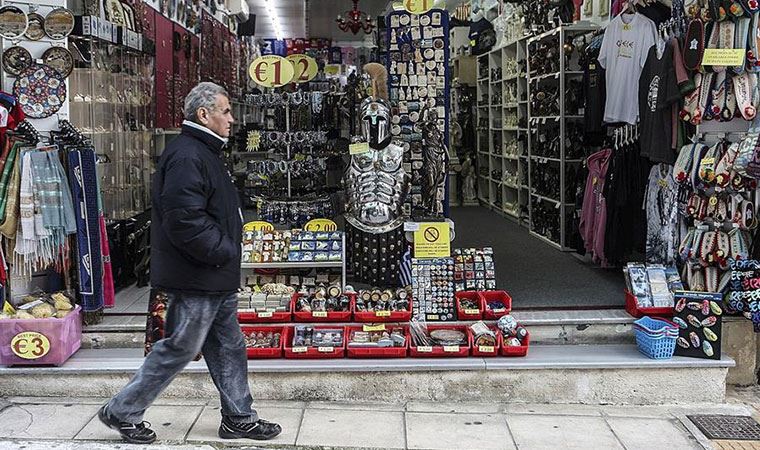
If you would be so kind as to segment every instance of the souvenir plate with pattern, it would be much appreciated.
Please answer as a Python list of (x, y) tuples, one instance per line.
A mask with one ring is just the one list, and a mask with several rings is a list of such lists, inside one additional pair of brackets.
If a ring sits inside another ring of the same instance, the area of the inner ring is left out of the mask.
[(17, 98), (25, 114), (29, 117), (37, 119), (49, 117), (57, 112), (63, 104), (66, 98), (66, 85), (60, 74), (54, 69), (45, 65), (34, 64), (22, 73), (14, 83), (13, 93)]

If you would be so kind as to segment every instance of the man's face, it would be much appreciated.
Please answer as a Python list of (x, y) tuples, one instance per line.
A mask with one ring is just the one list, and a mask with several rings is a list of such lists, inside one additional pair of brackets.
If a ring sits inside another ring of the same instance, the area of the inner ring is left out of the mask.
[(234, 122), (230, 105), (229, 100), (225, 95), (217, 95), (214, 108), (198, 108), (198, 119), (201, 125), (206, 127), (220, 136), (224, 138), (229, 138), (231, 131), (231, 127)]

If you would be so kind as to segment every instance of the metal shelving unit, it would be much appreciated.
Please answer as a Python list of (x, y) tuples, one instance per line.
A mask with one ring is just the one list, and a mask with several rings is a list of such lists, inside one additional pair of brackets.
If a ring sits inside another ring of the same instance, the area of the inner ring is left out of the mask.
[[(566, 198), (566, 177), (568, 164), (580, 164), (583, 160), (566, 158), (566, 122), (582, 120), (584, 116), (570, 115), (565, 112), (566, 78), (584, 74), (579, 70), (567, 70), (564, 44), (567, 38), (596, 31), (599, 27), (584, 25), (563, 25), (529, 39), (526, 44), (528, 67), (528, 98), (532, 98), (532, 89), (538, 89), (539, 83), (559, 83), (559, 93), (560, 111), (558, 116), (534, 116), (528, 103), (528, 124), (529, 128), (528, 137), (528, 190), (532, 198), (544, 202), (548, 202), (555, 207), (559, 216), (559, 243), (535, 231), (535, 225), (533, 221), (533, 201), (528, 202), (530, 221), (530, 233), (554, 247), (564, 251), (572, 250), (568, 246), (569, 229), (568, 216), (574, 206), (574, 198)], [(559, 46), (559, 72), (531, 76), (533, 70), (530, 66), (530, 44), (541, 41), (554, 36), (558, 36)], [(533, 186), (538, 183), (530, 176), (533, 164), (558, 164), (560, 177), (559, 199), (554, 199), (538, 194)], [(548, 124), (554, 126), (559, 123), (560, 143), (560, 158), (546, 157), (534, 154), (535, 143), (532, 137), (532, 130)]]

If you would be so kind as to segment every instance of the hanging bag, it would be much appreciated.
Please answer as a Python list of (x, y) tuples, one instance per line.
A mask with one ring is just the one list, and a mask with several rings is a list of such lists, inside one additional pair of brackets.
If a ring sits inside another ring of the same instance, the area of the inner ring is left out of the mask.
[(760, 157), (758, 145), (760, 144), (760, 133), (755, 132), (751, 132), (744, 137), (740, 143), (738, 153), (734, 165), (734, 169), (738, 175), (745, 177), (756, 179), (760, 178)]

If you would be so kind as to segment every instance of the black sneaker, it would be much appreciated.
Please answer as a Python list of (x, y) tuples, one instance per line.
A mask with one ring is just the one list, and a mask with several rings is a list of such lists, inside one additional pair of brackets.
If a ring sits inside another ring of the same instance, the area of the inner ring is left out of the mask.
[(224, 417), (218, 431), (220, 437), (224, 439), (236, 439), (245, 438), (257, 440), (269, 440), (275, 437), (281, 433), (282, 429), (279, 424), (273, 423), (260, 419), (256, 422), (248, 423), (234, 422)]
[(110, 428), (118, 431), (124, 441), (134, 444), (152, 444), (156, 439), (156, 435), (154, 431), (150, 429), (150, 423), (145, 421), (141, 423), (136, 424), (125, 422), (121, 422), (106, 411), (106, 404), (98, 412), (98, 417), (103, 424)]

